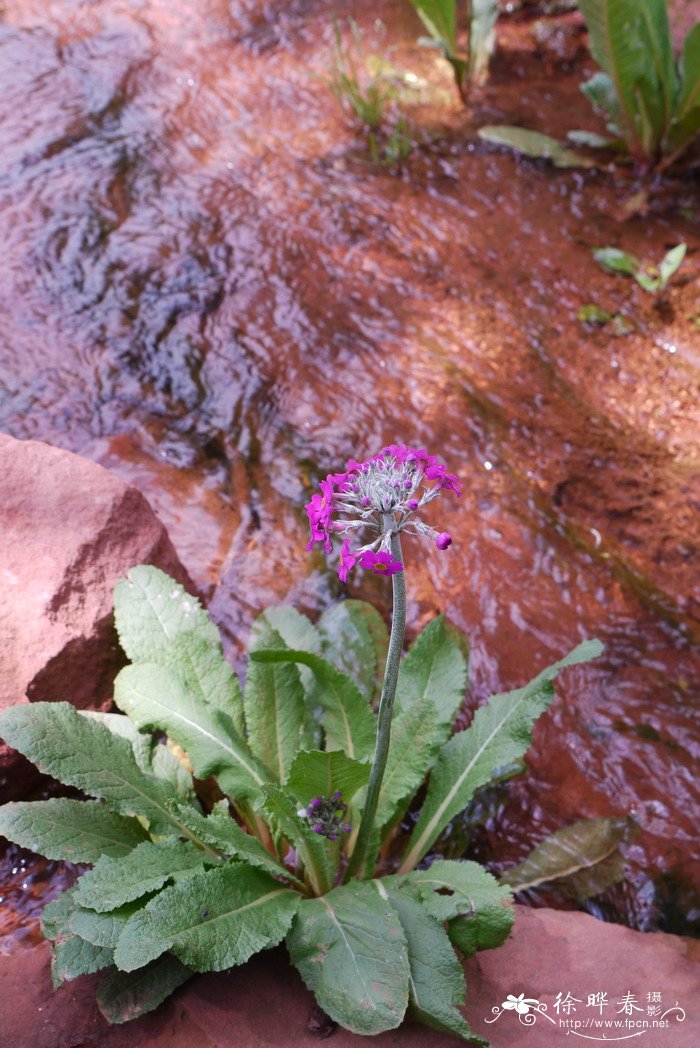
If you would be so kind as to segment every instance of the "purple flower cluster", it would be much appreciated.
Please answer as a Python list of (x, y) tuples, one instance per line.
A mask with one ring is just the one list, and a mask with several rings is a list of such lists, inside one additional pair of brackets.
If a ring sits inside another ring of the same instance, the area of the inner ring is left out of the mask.
[(341, 581), (346, 581), (350, 570), (358, 565), (377, 574), (392, 575), (403, 570), (403, 564), (391, 556), (391, 537), (406, 529), (433, 540), (438, 549), (445, 550), (453, 542), (448, 532), (440, 532), (417, 519), (417, 514), (443, 491), (452, 491), (458, 498), (462, 489), (460, 481), (433, 455), (422, 449), (411, 448), (403, 444), (392, 444), (383, 448), (381, 452), (361, 462), (350, 459), (344, 472), (328, 475), (320, 484), (320, 493), (315, 493), (305, 507), (310, 525), (311, 537), (306, 549), (311, 550), (315, 543), (321, 543), (327, 553), (332, 551), (331, 534), (346, 536), (360, 529), (366, 529), (378, 535), (373, 541), (353, 549), (349, 537), (343, 537), (338, 572)]
[(330, 798), (316, 797), (311, 800), (305, 809), (300, 809), (297, 814), (302, 818), (307, 819), (313, 831), (333, 841), (337, 840), (340, 833), (349, 833), (352, 827), (343, 821), (348, 806), (342, 800), (342, 791), (336, 791)]

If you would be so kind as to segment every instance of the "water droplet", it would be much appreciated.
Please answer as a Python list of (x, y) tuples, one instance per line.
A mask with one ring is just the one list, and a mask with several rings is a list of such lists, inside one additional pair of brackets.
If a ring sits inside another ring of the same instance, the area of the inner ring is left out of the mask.
[(484, 469), (487, 471), (491, 471), (493, 468), (493, 463), (487, 460), (483, 462)]

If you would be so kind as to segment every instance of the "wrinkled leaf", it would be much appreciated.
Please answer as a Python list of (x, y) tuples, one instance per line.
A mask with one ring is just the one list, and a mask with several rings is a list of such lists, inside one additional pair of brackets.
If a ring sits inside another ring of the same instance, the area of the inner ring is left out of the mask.
[(251, 652), (251, 662), (295, 662), (310, 666), (319, 683), (318, 697), (324, 708), (323, 726), (326, 737), (326, 750), (342, 750), (350, 759), (359, 760), (372, 756), (374, 748), (376, 725), (375, 718), (366, 698), (362, 696), (354, 682), (324, 659), (306, 652), (283, 649), (277, 650), (257, 649)]
[(251, 749), (263, 764), (268, 767), (277, 783), (285, 783), (293, 760), (302, 745), (302, 730), (305, 720), (304, 694), (298, 670), (291, 660), (283, 662), (257, 660), (253, 657), (270, 650), (279, 652), (282, 641), (277, 632), (265, 626), (252, 639), (245, 691), (245, 715)]
[(552, 161), (556, 167), (563, 168), (581, 167), (590, 168), (596, 166), (592, 159), (568, 149), (555, 139), (545, 134), (527, 129), (508, 125), (485, 125), (478, 130), (478, 134), (481, 139), (494, 144), (508, 147), (525, 156)]
[(337, 791), (341, 791), (343, 800), (346, 804), (357, 791), (368, 783), (371, 767), (369, 762), (362, 763), (352, 760), (339, 751), (324, 752), (320, 751), (304, 751), (297, 754), (294, 760), (287, 784), (287, 789), (296, 796), (305, 807), (313, 797), (330, 797)]
[(192, 976), (192, 971), (171, 954), (166, 954), (145, 967), (129, 973), (113, 969), (104, 975), (97, 989), (96, 1000), (101, 1013), (110, 1024), (119, 1024), (129, 1021), (155, 1009), (176, 989)]
[(235, 732), (232, 720), (218, 709), (198, 701), (179, 675), (170, 667), (142, 663), (125, 667), (115, 679), (115, 703), (128, 714), (140, 728), (156, 728), (164, 731), (186, 751), (196, 775), (203, 779), (215, 774), (222, 790), (237, 798), (254, 796), (267, 777), (264, 769), (251, 753), (246, 741)]
[(286, 934), (301, 899), (299, 894), (283, 886), (261, 871), (236, 863), (194, 874), (161, 892), (130, 919), (120, 937), (114, 956), (115, 964), (123, 971), (132, 971), (145, 966), (168, 950), (195, 971), (219, 971), (245, 962), (254, 953), (279, 943)]
[(506, 694), (492, 697), (487, 704), (476, 711), (469, 729), (452, 737), (441, 751), (431, 773), (427, 795), (399, 872), (406, 873), (418, 863), (453, 817), (464, 809), (477, 789), (498, 775), (500, 771), (522, 757), (529, 747), (534, 723), (549, 705), (554, 696), (552, 681), (561, 669), (597, 657), (603, 650), (599, 641), (586, 641), (578, 646), (563, 659), (546, 669), (525, 687)]
[(390, 888), (389, 881), (375, 881), (380, 893), (397, 913), (406, 937), (410, 969), (409, 996), (410, 1013), (413, 1018), (432, 1028), (466, 1039), (474, 1039), (482, 1044), (488, 1043), (474, 1035), (456, 1007), (464, 1003), (466, 988), (463, 970), (445, 930), (437, 920), (428, 914), (423, 906), (409, 895)]
[(218, 650), (220, 646), (218, 630), (196, 598), (187, 593), (183, 587), (162, 571), (150, 565), (141, 565), (131, 568), (125, 577), (115, 585), (114, 606), (115, 623), (122, 648), (132, 662), (158, 662), (157, 653), (171, 650), (172, 641), (184, 634), (193, 634)]
[(127, 904), (109, 913), (99, 913), (79, 906), (71, 912), (68, 922), (69, 931), (95, 946), (104, 947), (113, 951), (116, 947), (120, 935), (131, 916), (142, 906), (142, 902), (136, 901)]
[(389, 749), (375, 820), (378, 827), (384, 828), (392, 823), (400, 812), (403, 803), (409, 800), (420, 785), (433, 764), (450, 728), (440, 724), (438, 712), (433, 700), (428, 696), (401, 710), (396, 717), (392, 726)]
[(374, 1035), (400, 1026), (407, 1007), (410, 970), (406, 937), (395, 909), (380, 894), (375, 883), (370, 881), (353, 883), (333, 890), (323, 897), (302, 901), (286, 942), (291, 960), (325, 1012), (343, 1027), (357, 1034)]
[(287, 869), (281, 865), (275, 857), (271, 855), (258, 839), (242, 829), (229, 814), (227, 802), (223, 801), (218, 803), (209, 815), (205, 816), (191, 808), (180, 805), (177, 810), (179, 816), (197, 838), (212, 846), (222, 854), (236, 859), (263, 870), (277, 877), (283, 876), (291, 880), (295, 880)]
[(113, 910), (160, 888), (175, 875), (188, 871), (199, 870), (209, 857), (190, 843), (170, 840), (158, 844), (148, 841), (138, 845), (127, 857), (119, 858), (102, 857), (92, 870), (86, 872), (79, 880), (76, 899), (80, 905), (101, 912)]
[(347, 599), (332, 606), (320, 616), (318, 627), (322, 640), (322, 653), (325, 658), (354, 681), (361, 693), (371, 699), (381, 689), (388, 647), (388, 635), (386, 626), (379, 612), (366, 601)]
[[(198, 702), (214, 707), (230, 718), (238, 735), (243, 736), (245, 731), (243, 697), (239, 681), (218, 645), (214, 646), (196, 633), (181, 634), (152, 661), (172, 668), (179, 674)], [(144, 663), (150, 660), (142, 659)]]
[(405, 880), (406, 886), (418, 891), (422, 903), (427, 912), (441, 923), (449, 921), (450, 938), (466, 954), (499, 946), (506, 940), (513, 923), (514, 917), (510, 890), (500, 884), (490, 873), (477, 863), (465, 861), (438, 860), (427, 869), (413, 871)]
[(66, 938), (73, 934), (70, 927), (70, 920), (77, 907), (75, 896), (77, 884), (64, 891), (44, 907), (41, 916), (41, 929), (45, 939), (54, 940), (60, 937)]
[(467, 663), (463, 652), (446, 625), (444, 616), (440, 615), (435, 618), (425, 627), (401, 662), (397, 687), (396, 700), (398, 708), (406, 708), (426, 697), (430, 698), (434, 703), (439, 715), (440, 722), (450, 726), (462, 703), (467, 681)]
[(90, 974), (112, 965), (112, 950), (104, 947), (95, 946), (75, 935), (69, 938), (56, 940), (52, 946), (51, 969), (53, 985), (56, 990), (64, 981), (70, 981), (81, 975)]
[(84, 801), (62, 798), (54, 798), (46, 801), (12, 802), (0, 807), (0, 834), (17, 844), (48, 858), (76, 863), (95, 863), (103, 854), (115, 857), (125, 856), (138, 844), (147, 838), (147, 833), (137, 820), (113, 813), (102, 803), (95, 801)]
[(314, 833), (307, 821), (298, 815), (298, 806), (293, 797), (283, 788), (268, 784), (263, 791), (263, 801), (259, 803), (259, 809), (266, 815), (266, 821), (271, 821), (276, 828), (295, 848), (302, 860), (308, 877), (314, 890), (318, 894), (328, 891), (332, 884), (336, 866), (330, 859), (327, 839), (319, 834)]
[(66, 702), (37, 702), (24, 705), (9, 707), (0, 714), (0, 734), (6, 742), (30, 759), (43, 772), (92, 796), (104, 799), (110, 807), (122, 814), (139, 814), (149, 819), (151, 830), (156, 833), (171, 833), (179, 828), (167, 810), (167, 802), (178, 800), (176, 792), (170, 784), (142, 772), (137, 764), (129, 741), (113, 733), (100, 722), (81, 716), (71, 704)]
[(580, 820), (554, 833), (538, 844), (523, 862), (505, 872), (500, 881), (516, 891), (524, 891), (555, 880), (558, 887), (570, 890), (580, 902), (598, 894), (624, 877), (625, 858), (619, 847), (634, 833), (635, 823), (629, 818), (615, 819), (598, 818)]

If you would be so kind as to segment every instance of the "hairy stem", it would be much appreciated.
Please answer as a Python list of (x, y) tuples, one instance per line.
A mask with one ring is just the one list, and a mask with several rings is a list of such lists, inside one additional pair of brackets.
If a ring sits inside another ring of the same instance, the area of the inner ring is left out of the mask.
[[(404, 638), (406, 618), (406, 591), (405, 570), (392, 576), (393, 590), (393, 602), (392, 625), (383, 685), (379, 708), (375, 749), (365, 803), (356, 842), (344, 878), (345, 883), (358, 874), (361, 876), (370, 844), (378, 802), (389, 750), (392, 715)], [(391, 555), (396, 560), (403, 560), (399, 534), (391, 534)], [(390, 528), (393, 519), (386, 514), (384, 524)]]

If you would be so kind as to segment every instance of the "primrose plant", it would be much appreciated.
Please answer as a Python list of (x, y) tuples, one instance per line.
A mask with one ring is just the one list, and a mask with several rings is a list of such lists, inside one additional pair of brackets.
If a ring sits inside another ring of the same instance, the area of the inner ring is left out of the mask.
[[(466, 990), (459, 956), (502, 944), (513, 922), (510, 891), (477, 863), (436, 858), (435, 843), (480, 787), (519, 768), (535, 722), (553, 699), (553, 680), (560, 668), (588, 660), (602, 650), (598, 642), (585, 642), (522, 688), (492, 698), (476, 711), (469, 729), (452, 735), (451, 724), (463, 701), (466, 679), (466, 643), (440, 616), (431, 622), (403, 657), (406, 589), (402, 535), (413, 533), (446, 551), (451, 538), (421, 518), (441, 494), (459, 495), (460, 483), (433, 455), (395, 444), (326, 478), (307, 506), (312, 540), (330, 553), (338, 536), (340, 579), (358, 567), (393, 579), (393, 618), (390, 638), (377, 611), (362, 601), (344, 600), (325, 611), (316, 624), (290, 607), (270, 608), (254, 623), (244, 690), (225, 660), (216, 628), (198, 602), (168, 576), (151, 566), (135, 566), (115, 589), (115, 618), (120, 640), (130, 662), (116, 678), (115, 701), (124, 714), (79, 713), (69, 702), (35, 702), (8, 708), (0, 717), (0, 735), (47, 773), (88, 796), (12, 803), (0, 808), (0, 832), (45, 856), (92, 867), (43, 911), (43, 933), (51, 940), (54, 983), (103, 970), (97, 993), (99, 1007), (110, 1022), (123, 1022), (154, 1008), (195, 972), (216, 971), (245, 963), (251, 955), (285, 941), (290, 958), (328, 1016), (348, 1029), (367, 1036), (398, 1027), (406, 1015), (467, 1040), (473, 1034), (458, 1008)], [(400, 824), (410, 807), (416, 812), (414, 830), (404, 842)]]

